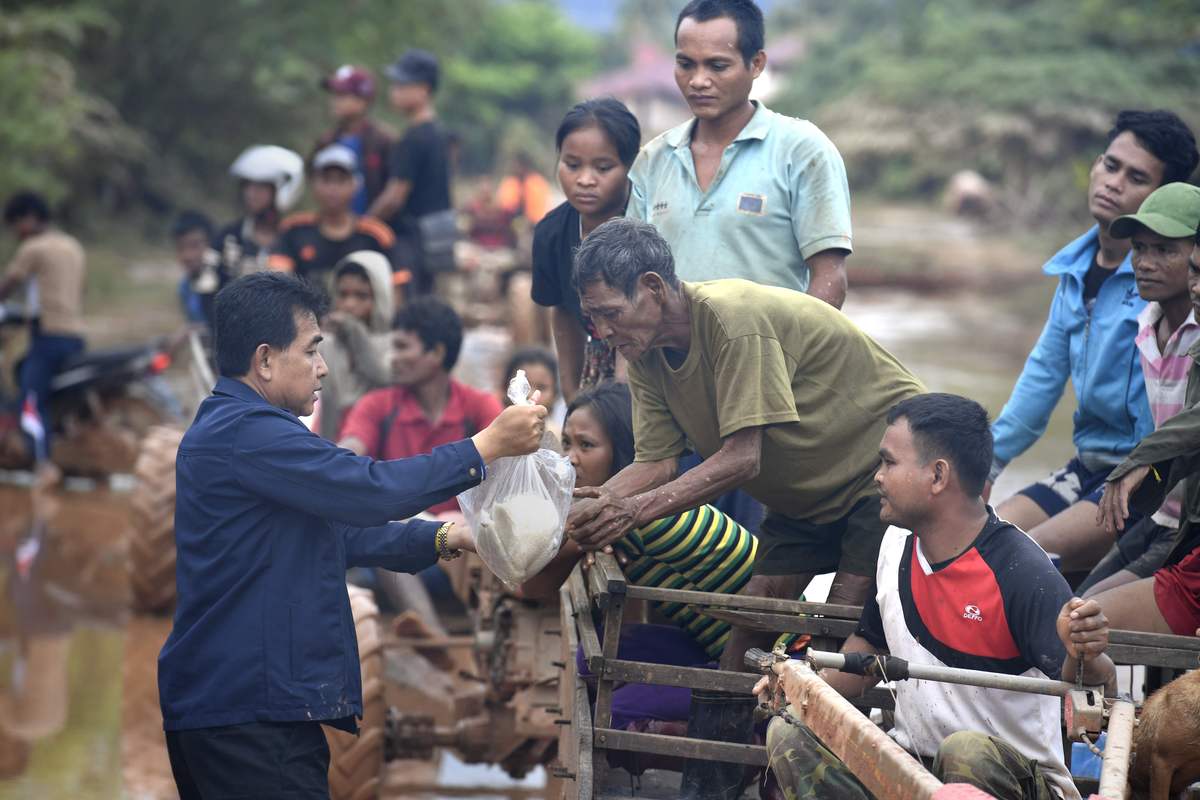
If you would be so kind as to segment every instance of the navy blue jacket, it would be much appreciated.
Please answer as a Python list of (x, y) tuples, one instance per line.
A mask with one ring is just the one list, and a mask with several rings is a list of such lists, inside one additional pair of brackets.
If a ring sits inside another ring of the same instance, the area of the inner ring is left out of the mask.
[(480, 482), (485, 466), (470, 440), (439, 447), (432, 454), (390, 462), (358, 457), (309, 431), (293, 414), (275, 407), (242, 382), (222, 377), (183, 438), (177, 459), (176, 525), (178, 602), (173, 629), (159, 656), (158, 683), (166, 731), (266, 721), (326, 720), (351, 730), (363, 712), (357, 644), (344, 575), (348, 566), (377, 566), (398, 571), (416, 571), (435, 563), (436, 521), (388, 522), (413, 515)]

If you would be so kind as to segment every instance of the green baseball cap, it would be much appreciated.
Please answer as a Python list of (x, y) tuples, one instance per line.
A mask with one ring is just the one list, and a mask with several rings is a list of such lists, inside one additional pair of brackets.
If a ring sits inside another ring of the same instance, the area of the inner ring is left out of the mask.
[(1200, 228), (1200, 187), (1181, 182), (1175, 182), (1160, 187), (1150, 194), (1142, 204), (1137, 213), (1120, 217), (1111, 224), (1109, 231), (1114, 238), (1129, 238), (1136, 232), (1139, 225), (1166, 238), (1194, 238)]

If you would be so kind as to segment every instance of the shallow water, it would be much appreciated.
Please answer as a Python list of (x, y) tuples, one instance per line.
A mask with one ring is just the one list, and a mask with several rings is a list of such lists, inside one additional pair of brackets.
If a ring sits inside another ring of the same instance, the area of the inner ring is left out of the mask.
[[(154, 683), (155, 656), (170, 626), (167, 619), (129, 616), (125, 563), (128, 496), (116, 490), (61, 491), (35, 509), (28, 490), (0, 485), (0, 771), (0, 798), (156, 799), (174, 797), (164, 751)], [(1043, 283), (1037, 290), (1000, 296), (967, 293), (931, 298), (905, 292), (857, 292), (847, 304), (847, 312), (935, 390), (959, 392), (979, 399), (993, 414), (999, 410), (1038, 331), (1050, 291)], [(497, 768), (464, 765), (448, 756), (427, 771), (453, 797), (535, 797), (545, 777), (539, 772), (514, 783)], [(1002, 476), (994, 495), (997, 500), (1066, 460), (1070, 452), (1070, 412), (1061, 403), (1045, 438)], [(413, 796), (438, 798), (438, 792)]]

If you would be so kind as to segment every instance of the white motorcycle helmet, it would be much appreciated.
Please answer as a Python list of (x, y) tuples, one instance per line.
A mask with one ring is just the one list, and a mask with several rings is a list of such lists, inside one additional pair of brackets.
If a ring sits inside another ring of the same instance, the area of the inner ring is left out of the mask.
[(288, 149), (272, 145), (259, 145), (247, 148), (232, 164), (230, 172), (235, 178), (260, 183), (269, 183), (275, 186), (275, 206), (280, 213), (284, 213), (298, 201), (302, 194), (304, 181), (304, 160), (300, 155)]

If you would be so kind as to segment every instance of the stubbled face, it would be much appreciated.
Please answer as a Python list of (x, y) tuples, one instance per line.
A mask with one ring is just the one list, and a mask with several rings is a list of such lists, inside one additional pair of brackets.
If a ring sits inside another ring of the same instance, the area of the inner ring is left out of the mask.
[(643, 275), (636, 286), (633, 298), (626, 297), (623, 292), (600, 281), (594, 281), (583, 289), (580, 294), (582, 312), (591, 320), (595, 334), (617, 350), (629, 362), (635, 361), (653, 347), (660, 337), (663, 324), (662, 306), (654, 300), (644, 282), (647, 276)]
[(875, 476), (875, 483), (881, 499), (880, 518), (882, 522), (911, 530), (916, 520), (924, 518), (932, 480), (931, 465), (922, 463), (922, 459), (915, 445), (907, 420), (902, 418), (887, 427), (880, 445), (881, 464)]
[(1189, 259), (1188, 276), (1188, 287), (1195, 313), (1200, 317), (1200, 239), (1198, 239), (1193, 249)]
[(251, 216), (258, 216), (266, 213), (274, 209), (275, 193), (275, 186), (269, 183), (250, 181), (243, 181), (241, 193), (243, 205), (246, 213)]
[(517, 369), (523, 369), (530, 384), (531, 390), (536, 390), (541, 392), (539, 403), (549, 411), (552, 410), (557, 399), (557, 385), (553, 373), (544, 365), (540, 363), (517, 364)]
[(562, 439), (563, 451), (576, 470), (576, 487), (600, 486), (612, 477), (613, 448), (611, 440), (591, 409), (587, 405), (576, 408), (568, 417), (564, 425)]
[(315, 317), (310, 313), (296, 313), (296, 336), (286, 349), (269, 351), (270, 379), (266, 384), (267, 398), (272, 404), (290, 411), (298, 416), (312, 415), (322, 380), (327, 373), (327, 368), (318, 348), (322, 335)]
[(678, 88), (693, 114), (701, 120), (716, 120), (743, 107), (748, 101), (753, 82), (761, 73), (765, 65), (765, 53), (759, 52), (747, 65), (738, 47), (738, 33), (735, 21), (728, 17), (720, 17), (702, 22), (690, 17), (681, 21), (676, 33), (676, 57), (674, 74)]
[(1162, 183), (1164, 163), (1142, 146), (1131, 131), (1124, 131), (1115, 138), (1098, 158), (1091, 169), (1088, 194), (1089, 212), (1097, 222), (1106, 227), (1119, 216), (1136, 213), (1142, 202)]
[(197, 229), (186, 232), (175, 239), (176, 255), (179, 262), (188, 276), (195, 277), (203, 271), (204, 265), (204, 257), (210, 246), (209, 238), (203, 230)]
[(392, 334), (392, 375), (395, 383), (404, 386), (413, 386), (422, 384), (443, 371), (443, 349), (440, 345), (427, 350), (424, 343), (415, 331), (395, 330)]
[(352, 174), (338, 167), (327, 167), (318, 172), (313, 182), (314, 199), (322, 212), (340, 212), (349, 209), (356, 187), (355, 179)]
[(582, 215), (589, 218), (601, 219), (619, 215), (625, 205), (628, 169), (622, 162), (610, 139), (598, 126), (593, 125), (574, 131), (564, 138), (558, 162), (558, 180), (569, 203)]
[(359, 119), (366, 114), (369, 108), (369, 100), (350, 93), (334, 93), (330, 99), (330, 109), (334, 120), (340, 123)]
[(1166, 238), (1141, 226), (1132, 238), (1132, 262), (1139, 294), (1144, 300), (1161, 302), (1173, 300), (1187, 294), (1189, 290), (1189, 259), (1194, 247), (1192, 238), (1178, 239)]
[(335, 285), (335, 308), (357, 319), (365, 325), (369, 324), (374, 305), (374, 294), (369, 281), (356, 274), (343, 274), (337, 281)]

